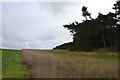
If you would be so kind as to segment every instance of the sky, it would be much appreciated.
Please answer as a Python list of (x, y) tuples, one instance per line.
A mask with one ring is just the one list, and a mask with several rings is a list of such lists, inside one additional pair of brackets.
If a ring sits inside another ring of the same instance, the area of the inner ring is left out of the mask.
[(1, 31), (0, 37), (0, 41), (1, 43), (0, 48), (22, 49), (51, 49), (54, 47), (64, 43), (71, 42), (72, 42), (72, 36), (71, 36), (69, 31), (63, 27), (64, 24), (68, 24), (74, 22), (74, 21), (81, 22), (86, 19), (82, 16), (82, 14), (81, 9), (83, 5), (88, 7), (88, 10), (91, 14), (92, 18), (96, 18), (99, 12), (106, 14), (110, 12), (114, 12), (112, 9), (113, 5), (115, 2), (115, 0), (80, 0), (76, 2), (69, 2), (65, 1), (59, 2), (43, 2), (28, 2), (22, 2), (18, 1), (20, 2), (2, 2), (0, 4), (0, 33)]

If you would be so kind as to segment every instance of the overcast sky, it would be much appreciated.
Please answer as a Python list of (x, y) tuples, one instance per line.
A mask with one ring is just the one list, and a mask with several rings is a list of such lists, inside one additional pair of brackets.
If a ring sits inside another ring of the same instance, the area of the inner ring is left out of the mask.
[(93, 14), (91, 16), (94, 18), (96, 18), (99, 12), (106, 14), (110, 12), (114, 12), (112, 9), (113, 5), (115, 2), (115, 0), (81, 0), (78, 2), (4, 2), (0, 3), (0, 21), (2, 24), (0, 23), (0, 30), (2, 30), (2, 32), (0, 36), (0, 42), (2, 39), (2, 45), (0, 45), (0, 47), (5, 48), (24, 49), (26, 48), (31, 49), (51, 49), (56, 46), (65, 43), (70, 42), (72, 41), (72, 37), (69, 32), (68, 30), (63, 27), (64, 24), (68, 24), (74, 22), (74, 21), (81, 22), (84, 20), (84, 16), (83, 18), (82, 15), (81, 9), (83, 5), (88, 7), (88, 11)]

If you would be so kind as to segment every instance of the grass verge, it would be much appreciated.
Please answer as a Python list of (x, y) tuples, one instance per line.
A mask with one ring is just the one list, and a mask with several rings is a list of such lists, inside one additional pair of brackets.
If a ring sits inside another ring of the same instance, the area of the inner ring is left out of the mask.
[(2, 50), (0, 48), (0, 79), (2, 79)]
[(2, 77), (5, 78), (26, 78), (29, 76), (27, 76), (29, 69), (28, 71), (28, 66), (24, 64), (22, 64), (21, 59), (21, 51), (19, 50), (11, 50), (3, 49), (2, 52)]

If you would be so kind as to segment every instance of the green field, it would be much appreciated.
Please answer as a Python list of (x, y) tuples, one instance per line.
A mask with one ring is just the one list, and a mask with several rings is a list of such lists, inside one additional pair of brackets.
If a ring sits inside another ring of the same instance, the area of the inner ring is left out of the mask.
[(0, 48), (0, 80), (2, 77), (2, 50)]
[(28, 71), (28, 67), (27, 66), (22, 64), (20, 57), (21, 57), (20, 52), (22, 51), (18, 50), (11, 50), (3, 49), (2, 52), (2, 77), (5, 78), (26, 78), (27, 76), (26, 75)]

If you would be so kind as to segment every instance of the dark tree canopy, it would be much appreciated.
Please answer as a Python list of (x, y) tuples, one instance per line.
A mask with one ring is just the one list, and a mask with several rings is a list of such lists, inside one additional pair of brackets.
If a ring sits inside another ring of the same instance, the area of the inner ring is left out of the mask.
[(120, 32), (120, 0), (117, 0), (115, 4), (114, 5), (113, 9), (115, 10), (115, 14), (114, 15), (116, 16), (114, 16), (116, 20), (116, 27), (117, 29), (116, 34), (118, 34), (116, 40), (117, 38), (117, 47), (119, 52), (120, 50), (120, 34), (119, 36)]
[(89, 16), (90, 20), (91, 18), (92, 20), (91, 15), (92, 14), (87, 11), (87, 7), (83, 6), (82, 9), (82, 13), (83, 11), (82, 16), (84, 16), (86, 19), (87, 21), (87, 16)]
[[(100, 48), (114, 48), (112, 47), (116, 48), (117, 46), (120, 51), (120, 34), (119, 36), (120, 32), (120, 1), (117, 1), (114, 5), (113, 9), (115, 10), (115, 13), (111, 13), (110, 11), (107, 15), (105, 15), (101, 13), (99, 13), (96, 19), (92, 19), (89, 12), (87, 11), (87, 7), (83, 6), (82, 9), (83, 15), (86, 19), (86, 21), (84, 21), (81, 23), (75, 21), (75, 22), (68, 24), (63, 25), (64, 27), (68, 29), (73, 36), (73, 42), (71, 43), (61, 45), (56, 47), (57, 48), (67, 49), (81, 51), (90, 51)], [(89, 16), (91, 19), (92, 20), (87, 20), (87, 16)]]

